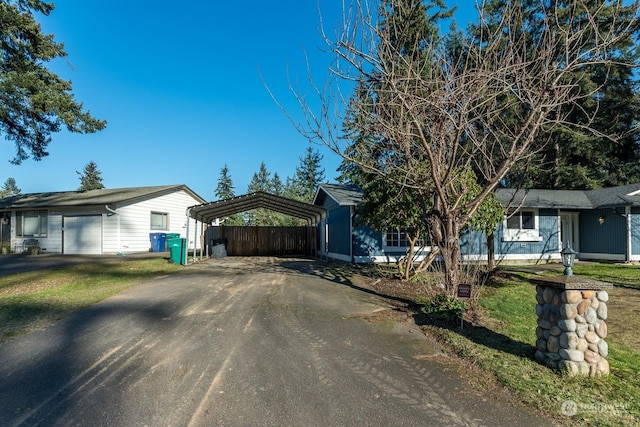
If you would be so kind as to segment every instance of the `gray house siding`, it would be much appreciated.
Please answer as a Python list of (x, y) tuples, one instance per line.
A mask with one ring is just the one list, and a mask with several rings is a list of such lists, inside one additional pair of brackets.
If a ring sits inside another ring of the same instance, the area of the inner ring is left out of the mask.
[[(625, 236), (626, 230), (626, 218), (619, 214), (613, 209), (595, 209), (593, 210), (583, 210), (580, 214), (580, 246), (579, 251), (582, 258), (587, 258), (601, 254), (610, 254), (623, 256), (626, 252), (626, 240)], [(604, 223), (600, 223), (600, 218), (604, 219)]]

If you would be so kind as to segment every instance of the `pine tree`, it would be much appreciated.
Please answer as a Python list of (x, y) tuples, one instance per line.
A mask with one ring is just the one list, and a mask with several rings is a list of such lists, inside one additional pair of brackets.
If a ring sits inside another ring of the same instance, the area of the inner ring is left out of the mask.
[(233, 181), (229, 174), (229, 170), (226, 163), (222, 169), (221, 168), (220, 175), (215, 192), (216, 199), (223, 200), (229, 199), (235, 197)]
[(268, 170), (264, 162), (261, 162), (260, 168), (258, 172), (254, 173), (253, 177), (248, 186), (247, 191), (248, 193), (252, 193), (260, 191), (271, 193), (272, 189), (272, 185), (271, 174)]
[(271, 188), (272, 194), (276, 195), (281, 196), (284, 194), (284, 185), (277, 172), (275, 172), (273, 177), (271, 181)]
[(98, 170), (96, 162), (91, 161), (84, 167), (83, 172), (75, 171), (80, 177), (81, 186), (77, 189), (80, 191), (85, 191), (105, 188), (102, 182), (101, 172)]
[(325, 172), (321, 165), (323, 157), (317, 150), (314, 151), (311, 147), (307, 147), (305, 156), (300, 158), (300, 164), (296, 168), (295, 174), (288, 186), (289, 190), (288, 192), (294, 199), (308, 203), (312, 202), (319, 185), (325, 180)]
[[(598, 23), (601, 33), (605, 33), (614, 25), (619, 27), (623, 23), (632, 23), (626, 36), (619, 39), (617, 43), (607, 49), (607, 54), (613, 61), (608, 64), (597, 63), (587, 64), (579, 71), (580, 86), (583, 91), (598, 89), (592, 97), (584, 98), (578, 106), (570, 106), (559, 114), (568, 125), (557, 128), (553, 132), (541, 134), (539, 140), (544, 149), (513, 168), (504, 182), (505, 186), (514, 187), (557, 189), (590, 189), (627, 184), (640, 181), (640, 140), (636, 131), (637, 118), (640, 113), (640, 94), (638, 90), (638, 79), (634, 70), (639, 58), (635, 40), (640, 36), (640, 28), (635, 15), (635, 7), (630, 5), (620, 8), (613, 3), (564, 1), (554, 2), (529, 1), (522, 1), (522, 8), (528, 12), (530, 23), (524, 30), (533, 41), (538, 37), (536, 30), (545, 26), (535, 24), (536, 20), (556, 14), (562, 20), (566, 21), (565, 26), (587, 23), (590, 15), (598, 8)], [(486, 18), (496, 27), (502, 18), (503, 0), (492, 0), (485, 5)], [(585, 52), (593, 47), (601, 35), (591, 32), (591, 40), (581, 40)], [(615, 25), (612, 14), (615, 10), (616, 16)], [(562, 25), (555, 30), (563, 31)]]
[[(235, 197), (233, 181), (229, 173), (229, 170), (226, 164), (221, 170), (217, 186), (215, 192), (215, 196), (220, 200), (226, 200)], [(224, 225), (231, 226), (235, 226), (244, 225), (244, 219), (240, 212), (238, 213), (222, 219)]]
[[(269, 172), (264, 162), (261, 162), (259, 171), (254, 174), (247, 188), (247, 193), (253, 193), (261, 191), (272, 194), (273, 192), (273, 181)], [(260, 208), (247, 212), (247, 225), (262, 226), (269, 226), (274, 225), (274, 213), (266, 209)]]
[(0, 190), (0, 197), (7, 197), (19, 195), (21, 194), (21, 189), (17, 187), (16, 182), (14, 178), (10, 177), (5, 182), (3, 186)]
[(44, 66), (47, 62), (67, 56), (62, 44), (55, 42), (53, 36), (42, 33), (40, 25), (36, 22), (34, 14), (49, 15), (54, 8), (53, 3), (40, 0), (1, 0), (0, 5), (0, 56), (2, 65), (0, 69), (0, 133), (15, 143), (16, 155), (10, 162), (18, 164), (29, 157), (38, 160), (48, 155), (47, 147), (51, 140), (51, 134), (58, 132), (64, 127), (70, 132), (79, 133), (91, 133), (101, 130), (106, 126), (106, 122), (93, 118), (73, 96), (71, 82), (62, 79)]

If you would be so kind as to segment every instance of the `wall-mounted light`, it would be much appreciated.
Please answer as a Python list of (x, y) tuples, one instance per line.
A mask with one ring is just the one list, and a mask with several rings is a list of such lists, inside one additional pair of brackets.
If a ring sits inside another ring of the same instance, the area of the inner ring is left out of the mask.
[(605, 222), (605, 218), (604, 216), (600, 216), (598, 219), (599, 224), (604, 224)]

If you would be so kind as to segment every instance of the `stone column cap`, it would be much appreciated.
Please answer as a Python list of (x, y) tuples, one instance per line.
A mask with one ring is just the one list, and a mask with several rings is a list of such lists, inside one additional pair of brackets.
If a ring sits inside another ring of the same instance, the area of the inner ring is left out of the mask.
[(562, 290), (599, 290), (612, 289), (613, 285), (612, 283), (595, 280), (590, 278), (573, 275), (570, 276), (563, 275), (559, 276), (546, 276), (530, 278), (529, 280), (533, 283), (540, 286), (549, 287)]

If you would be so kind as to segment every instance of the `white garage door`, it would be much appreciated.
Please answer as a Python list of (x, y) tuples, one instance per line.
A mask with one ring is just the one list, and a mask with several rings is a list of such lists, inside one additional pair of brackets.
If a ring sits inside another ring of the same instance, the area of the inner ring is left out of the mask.
[(102, 254), (102, 216), (65, 216), (63, 227), (63, 254)]

